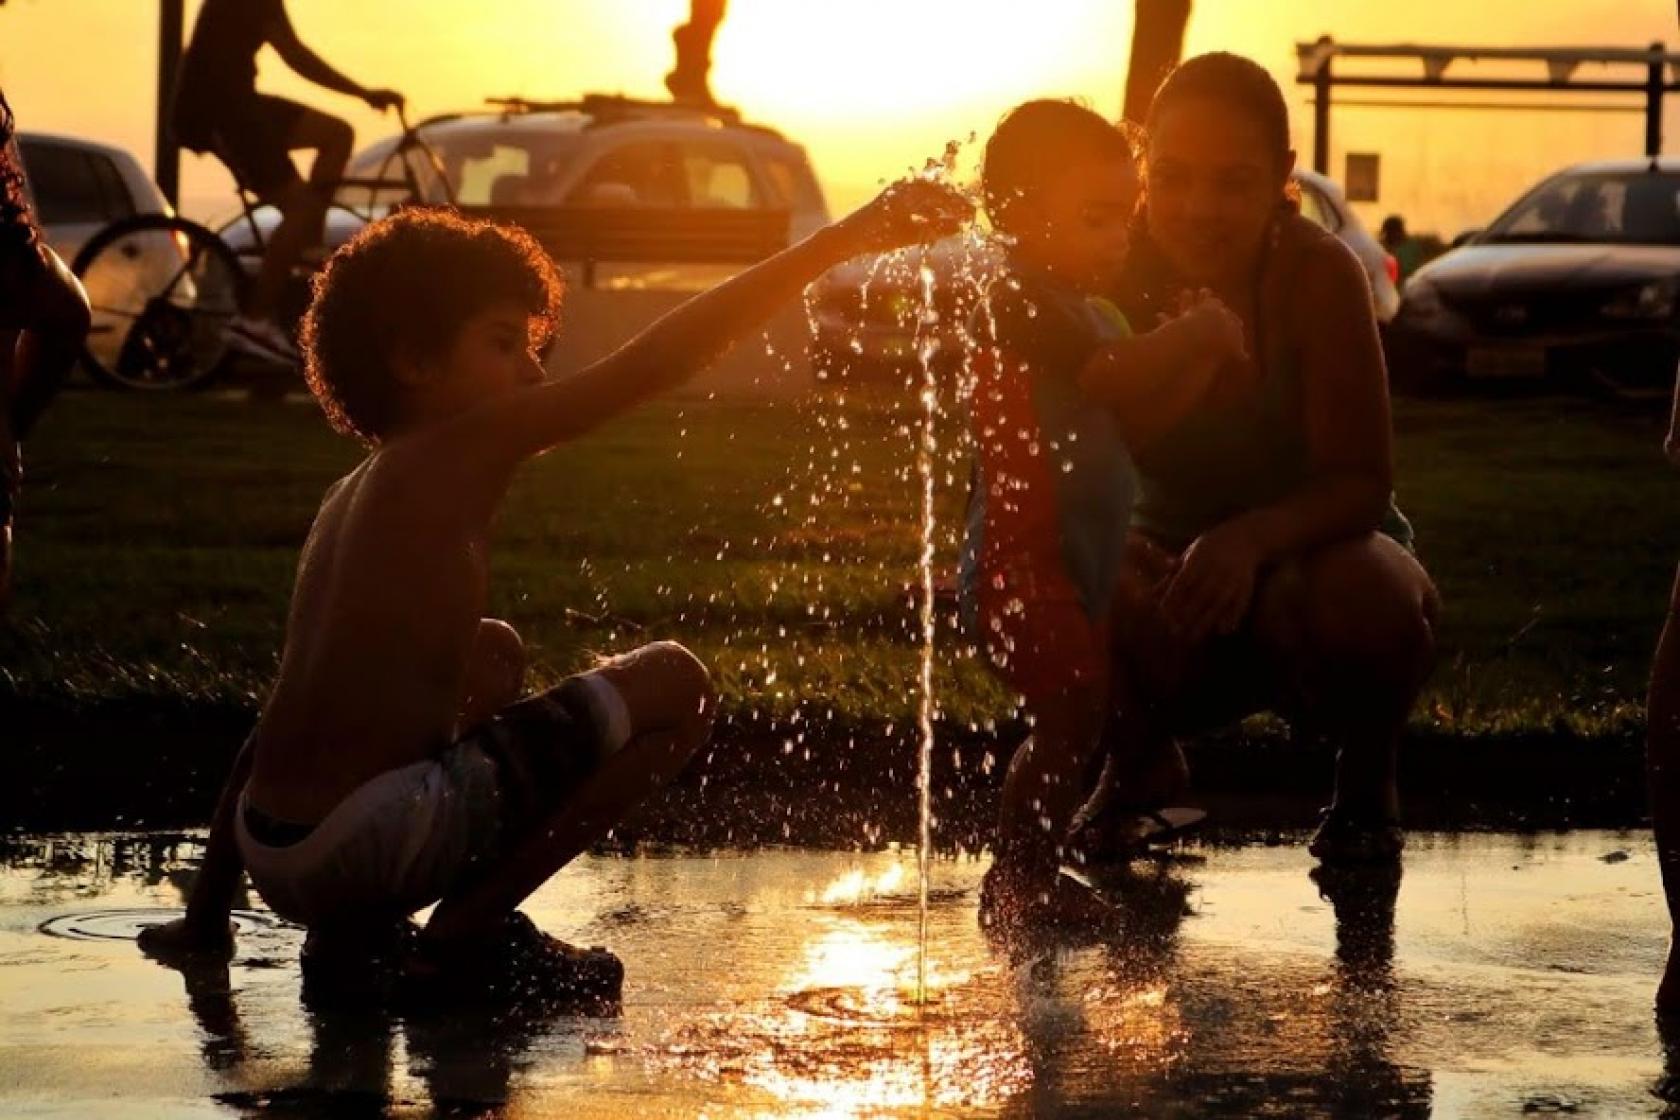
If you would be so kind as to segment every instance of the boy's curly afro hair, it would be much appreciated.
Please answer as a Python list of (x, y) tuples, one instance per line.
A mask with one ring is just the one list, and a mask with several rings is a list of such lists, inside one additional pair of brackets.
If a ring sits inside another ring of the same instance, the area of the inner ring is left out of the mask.
[(314, 279), (312, 300), (302, 324), (300, 339), (308, 385), (334, 428), (376, 446), (397, 417), (402, 393), (392, 364), (403, 357), (436, 354), (451, 346), (467, 320), (491, 307), (510, 303), (523, 307), (531, 317), (532, 347), (541, 350), (551, 342), (558, 328), (563, 282), (553, 262), (530, 234), (520, 228), (464, 218), (451, 210), (407, 209), (369, 225), (335, 253)]
[(15, 118), (4, 94), (0, 92), (0, 251), (32, 246), (39, 240), (39, 231), (31, 213), (25, 193), (23, 170), (14, 157)]

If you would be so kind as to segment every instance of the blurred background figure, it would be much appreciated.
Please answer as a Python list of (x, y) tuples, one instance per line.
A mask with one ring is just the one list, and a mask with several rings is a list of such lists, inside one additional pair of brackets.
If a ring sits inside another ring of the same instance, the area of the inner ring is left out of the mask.
[(1398, 266), (1397, 286), (1402, 286), (1414, 271), (1423, 263), (1423, 245), (1408, 232), (1403, 216), (1393, 213), (1385, 218), (1381, 226), (1379, 239), (1383, 247), (1394, 259)]
[(692, 0), (689, 21), (674, 30), (672, 37), (676, 50), (675, 68), (665, 79), (665, 85), (676, 102), (709, 106), (717, 103), (709, 87), (712, 43), (726, 12), (727, 0)]
[[(213, 153), (230, 170), (238, 184), (281, 212), (282, 220), (272, 233), (248, 305), (229, 326), (229, 341), (252, 357), (293, 365), (299, 358), (291, 339), (274, 318), (287, 277), (309, 248), (322, 244), (326, 214), (335, 182), (342, 178), (355, 142), (351, 126), (340, 118), (256, 90), (258, 53), (271, 45), (288, 67), (317, 86), (361, 99), (377, 111), (402, 106), (403, 98), (393, 90), (366, 88), (334, 69), (299, 38), (287, 14), (284, 0), (206, 0), (199, 13), (184, 59), (174, 101), (174, 123), (179, 140), (190, 150)], [(289, 153), (307, 149), (316, 153), (307, 181), (299, 175)]]

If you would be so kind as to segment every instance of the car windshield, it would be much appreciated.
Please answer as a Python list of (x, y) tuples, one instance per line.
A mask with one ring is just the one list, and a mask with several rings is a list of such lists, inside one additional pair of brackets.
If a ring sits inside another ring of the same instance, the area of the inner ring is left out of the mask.
[(1492, 242), (1680, 244), (1680, 174), (1644, 170), (1618, 173), (1586, 173), (1562, 176), (1541, 185), (1504, 214), (1480, 240)]
[[(564, 177), (580, 145), (579, 137), (563, 133), (523, 133), (510, 130), (427, 130), (425, 139), (442, 163), (460, 206), (518, 206), (559, 205)], [(349, 174), (357, 178), (402, 179), (402, 168), (390, 157), (391, 147), (386, 143), (364, 153), (352, 164)], [(406, 156), (427, 201), (444, 201), (433, 170), (423, 153), (411, 152)], [(394, 189), (380, 192), (380, 201), (390, 205), (403, 199), (404, 192)]]

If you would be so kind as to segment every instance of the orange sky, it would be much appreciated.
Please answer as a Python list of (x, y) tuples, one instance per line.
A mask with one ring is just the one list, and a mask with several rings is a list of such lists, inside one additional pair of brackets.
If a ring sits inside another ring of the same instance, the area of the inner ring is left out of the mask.
[[(720, 97), (807, 145), (836, 211), (858, 203), (874, 184), (939, 151), (946, 140), (986, 132), (1004, 108), (1030, 95), (1077, 95), (1106, 112), (1118, 112), (1131, 25), (1129, 0), (734, 0), (715, 51), (714, 88)], [(687, 0), (288, 0), (294, 22), (317, 51), (363, 83), (401, 87), (421, 113), (473, 105), (484, 95), (567, 96), (593, 90), (657, 96), (670, 61), (669, 30), (686, 14)], [(1300, 148), (1310, 150), (1310, 112), (1293, 82), (1293, 43), (1328, 32), (1348, 41), (1641, 45), (1663, 38), (1680, 45), (1673, 0), (1195, 0), (1188, 49), (1232, 49), (1256, 57), (1288, 84)], [(1383, 197), (1366, 215), (1402, 210), (1418, 228), (1456, 229), (1482, 223), (1520, 188), (1557, 164), (1607, 154), (1637, 154), (1643, 136), (1640, 116), (1345, 110), (1337, 112), (1332, 165), (1338, 174), (1345, 148), (1383, 153)], [(0, 9), (0, 78), (27, 128), (82, 134), (128, 146), (150, 164), (156, 31), (154, 0), (8, 0)], [(365, 139), (391, 127), (357, 103), (307, 86), (265, 55), (263, 87), (345, 114)], [(187, 209), (202, 215), (227, 209), (228, 181), (210, 162), (189, 157), (184, 172)], [(1668, 151), (1680, 150), (1680, 103), (1671, 100)]]

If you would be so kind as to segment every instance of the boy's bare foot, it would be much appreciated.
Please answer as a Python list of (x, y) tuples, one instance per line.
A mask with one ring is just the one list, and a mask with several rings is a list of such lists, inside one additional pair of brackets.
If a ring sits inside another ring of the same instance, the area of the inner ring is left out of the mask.
[(602, 948), (580, 949), (542, 932), (523, 912), (510, 913), (495, 930), (477, 938), (446, 941), (421, 939), (420, 951), (411, 959), (403, 980), (409, 996), (415, 1000), (453, 1002), (528, 1002), (562, 1006), (588, 1014), (611, 1014), (617, 1011), (622, 997), (623, 965), (616, 956)]
[(419, 928), (405, 918), (388, 921), (311, 930), (305, 940), (300, 959), (305, 998), (313, 1005), (360, 1005), (388, 998), (408, 959), (413, 955)]
[(177, 968), (209, 962), (225, 962), (233, 957), (235, 943), (234, 928), (231, 922), (209, 923), (181, 917), (166, 923), (141, 929), (137, 939), (138, 946), (145, 955), (167, 966)]
[(1124, 931), (1121, 911), (1105, 902), (1087, 886), (1058, 871), (1047, 880), (994, 864), (983, 879), (980, 906), (980, 923), (987, 932), (1003, 937), (1063, 932), (1075, 932), (1096, 937), (1116, 935)]

